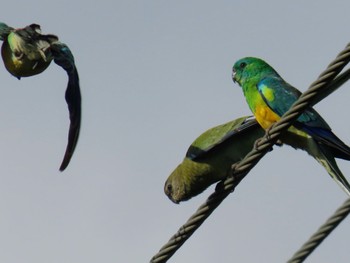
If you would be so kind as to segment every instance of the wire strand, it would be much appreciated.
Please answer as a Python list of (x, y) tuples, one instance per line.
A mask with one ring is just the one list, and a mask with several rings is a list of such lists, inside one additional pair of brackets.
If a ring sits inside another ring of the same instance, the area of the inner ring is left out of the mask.
[(289, 263), (301, 263), (315, 250), (318, 245), (320, 245), (327, 236), (347, 217), (350, 212), (350, 198), (344, 202), (342, 206), (338, 208), (332, 216), (312, 235), (306, 243), (302, 245), (302, 247), (293, 255), (291, 259), (286, 262)]

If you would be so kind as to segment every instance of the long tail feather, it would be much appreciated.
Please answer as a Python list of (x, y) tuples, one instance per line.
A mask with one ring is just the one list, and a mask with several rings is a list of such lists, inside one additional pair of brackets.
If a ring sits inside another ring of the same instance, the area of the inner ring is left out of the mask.
[(345, 192), (350, 196), (350, 185), (340, 170), (334, 158), (330, 152), (329, 154), (329, 150), (325, 149), (327, 148), (319, 144), (320, 153), (324, 156), (315, 157), (317, 161), (323, 165), (326, 169), (329, 174)]

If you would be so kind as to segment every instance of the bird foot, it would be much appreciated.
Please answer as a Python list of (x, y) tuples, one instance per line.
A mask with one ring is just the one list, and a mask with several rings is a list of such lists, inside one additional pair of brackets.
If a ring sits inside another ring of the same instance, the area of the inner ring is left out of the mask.
[(39, 49), (38, 51), (42, 59), (46, 62), (47, 62), (47, 58), (45, 52), (47, 49), (48, 48), (45, 49), (44, 47), (43, 49)]
[(35, 62), (35, 63), (32, 68), (33, 70), (37, 67), (38, 63), (39, 62)]
[[(237, 163), (236, 163), (232, 165), (227, 174), (227, 177), (219, 182), (217, 184), (215, 188), (215, 192), (220, 192), (225, 191), (225, 180), (229, 178), (233, 178), (234, 181), (236, 178), (235, 173), (234, 175), (235, 168), (237, 165)], [(232, 188), (231, 192), (233, 192), (235, 188)]]
[(277, 146), (282, 147), (283, 146), (283, 142), (279, 139), (275, 142), (275, 146), (276, 144)]
[[(272, 126), (270, 126), (270, 127), (266, 129), (265, 136), (256, 140), (254, 144), (254, 148), (257, 150), (261, 145), (263, 140), (266, 141), (270, 141), (271, 139), (270, 133)], [(283, 144), (281, 140), (277, 140), (275, 144), (279, 146), (282, 146)], [(273, 146), (271, 146), (269, 150), (268, 148), (268, 151), (272, 151), (273, 150)]]
[[(264, 140), (263, 138), (258, 138), (254, 143), (254, 150), (259, 151), (262, 144)], [(271, 146), (268, 150), (269, 152), (273, 150), (273, 146)], [(277, 142), (280, 144), (275, 143), (279, 146), (282, 146), (282, 142), (278, 141), (280, 142)]]
[(272, 126), (270, 126), (270, 127), (266, 129), (266, 139), (269, 140), (271, 139), (270, 133), (272, 128)]
[(260, 138), (256, 139), (256, 141), (254, 143), (254, 149), (257, 150), (258, 150), (260, 145), (262, 141), (262, 138)]

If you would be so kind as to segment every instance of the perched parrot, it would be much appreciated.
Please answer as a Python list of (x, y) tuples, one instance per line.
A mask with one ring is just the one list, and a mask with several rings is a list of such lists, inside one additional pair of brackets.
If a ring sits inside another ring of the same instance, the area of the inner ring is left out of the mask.
[[(233, 81), (238, 83), (242, 88), (246, 100), (257, 121), (264, 129), (268, 129), (273, 123), (278, 121), (281, 117), (292, 105), (300, 96), (302, 93), (283, 80), (275, 70), (263, 60), (251, 57), (247, 57), (239, 60), (233, 65)], [(338, 167), (335, 158), (350, 160), (350, 148), (337, 137), (325, 121), (313, 108), (309, 107), (293, 124), (288, 130), (290, 136), (283, 136), (282, 140), (290, 140), (293, 135), (299, 140), (292, 142), (288, 141), (296, 146), (296, 148), (302, 148), (315, 158), (320, 164), (324, 166), (330, 175), (341, 187), (350, 196), (350, 186)]]
[(232, 164), (242, 160), (253, 147), (256, 140), (264, 135), (265, 131), (261, 128), (254, 118), (242, 117), (230, 122), (211, 128), (199, 136), (192, 144), (189, 148), (183, 161), (171, 174), (165, 182), (164, 191), (167, 196), (175, 203), (187, 200), (203, 191), (212, 184), (227, 177)]
[(65, 98), (68, 105), (70, 121), (70, 125), (68, 137), (68, 142), (63, 160), (59, 171), (63, 171), (68, 165), (76, 147), (79, 135), (81, 119), (81, 97), (78, 72), (75, 64), (73, 55), (67, 45), (59, 41), (58, 37), (50, 34), (46, 35), (41, 34), (40, 26), (36, 24), (32, 24), (23, 28), (15, 29), (0, 22), (0, 38), (3, 42), (1, 53), (5, 66), (9, 73), (17, 78), (33, 76), (42, 72), (49, 66), (52, 60), (66, 71), (68, 78), (68, 83), (65, 95)]

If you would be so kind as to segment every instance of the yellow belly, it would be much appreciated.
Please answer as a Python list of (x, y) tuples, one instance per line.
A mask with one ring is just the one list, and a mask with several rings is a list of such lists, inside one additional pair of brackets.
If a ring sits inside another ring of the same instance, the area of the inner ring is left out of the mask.
[(256, 119), (262, 128), (267, 129), (274, 123), (278, 121), (281, 118), (269, 108), (266, 106), (257, 106), (255, 110), (255, 115)]

